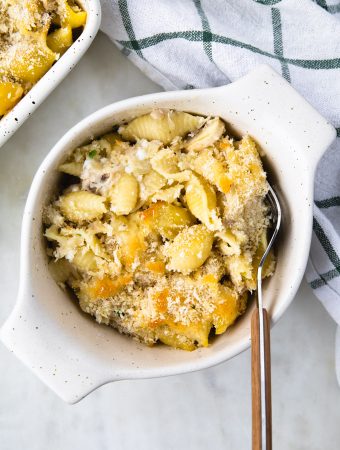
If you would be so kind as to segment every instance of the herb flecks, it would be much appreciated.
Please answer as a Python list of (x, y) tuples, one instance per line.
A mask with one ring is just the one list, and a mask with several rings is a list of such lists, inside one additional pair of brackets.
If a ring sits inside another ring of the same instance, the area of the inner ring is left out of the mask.
[(92, 150), (88, 153), (88, 157), (91, 159), (92, 159), (96, 156), (97, 152), (96, 150)]

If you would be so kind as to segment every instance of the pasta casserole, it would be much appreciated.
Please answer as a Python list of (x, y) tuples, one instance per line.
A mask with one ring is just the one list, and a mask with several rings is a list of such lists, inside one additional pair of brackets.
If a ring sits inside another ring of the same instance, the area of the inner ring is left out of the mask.
[(0, 0), (0, 118), (11, 110), (16, 104), (49, 69), (53, 64), (72, 44), (74, 40), (80, 33), (86, 21), (86, 12), (82, 10), (80, 6), (72, 0)]
[[(44, 211), (44, 234), (48, 241), (47, 251), (50, 257), (50, 268), (58, 283), (74, 292), (83, 311), (94, 316), (99, 323), (107, 324), (149, 345), (159, 342), (185, 350), (209, 346), (209, 336), (221, 334), (245, 311), (249, 294), (256, 289), (256, 274), (260, 259), (267, 245), (267, 231), (270, 224), (269, 210), (265, 202), (268, 186), (257, 146), (248, 134), (238, 141), (227, 135), (225, 123), (218, 117), (205, 117), (179, 111), (155, 110), (118, 127), (114, 127), (112, 132), (74, 150), (59, 167), (62, 177), (62, 189)], [(275, 264), (274, 257), (270, 255), (264, 267), (264, 277), (273, 274)]]

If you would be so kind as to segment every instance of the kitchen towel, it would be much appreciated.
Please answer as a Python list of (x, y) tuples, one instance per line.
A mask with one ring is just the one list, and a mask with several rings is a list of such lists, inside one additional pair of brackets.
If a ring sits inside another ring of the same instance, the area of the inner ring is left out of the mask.
[[(340, 74), (340, 0), (332, 0), (141, 0), (101, 0), (103, 12), (102, 29), (126, 56), (148, 76), (167, 90), (200, 88), (223, 85), (237, 79), (258, 65), (264, 63), (269, 64), (297, 89), (313, 106), (337, 128), (338, 138), (322, 159), (317, 170), (315, 185), (315, 197), (312, 246), (306, 276), (316, 295), (336, 322), (340, 325)], [(336, 350), (337, 376), (340, 384), (340, 327), (338, 327)]]

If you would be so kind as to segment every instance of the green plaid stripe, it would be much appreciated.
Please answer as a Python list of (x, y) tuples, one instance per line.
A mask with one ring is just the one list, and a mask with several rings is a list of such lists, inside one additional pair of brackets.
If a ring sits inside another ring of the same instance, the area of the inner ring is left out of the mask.
[[(314, 217), (313, 228), (319, 240), (330, 260), (335, 265), (335, 269), (333, 269), (323, 274), (320, 274), (320, 277), (312, 281), (310, 285), (313, 289), (317, 289), (326, 285), (328, 281), (340, 276), (340, 259), (329, 241), (322, 228)], [(336, 196), (337, 197), (333, 197), (319, 201), (315, 201), (316, 206), (322, 209), (336, 206), (340, 206), (340, 197)]]
[(326, 1), (324, 0), (315, 0), (316, 3), (328, 12), (332, 14), (335, 14), (340, 12), (340, 3), (335, 5), (330, 5), (328, 6)]
[(318, 222), (314, 216), (313, 221), (313, 229), (321, 244), (330, 260), (333, 264), (337, 270), (340, 270), (340, 259), (335, 251), (328, 238), (321, 226)]
[[(213, 58), (212, 45), (212, 37), (211, 28), (207, 17), (202, 7), (201, 0), (193, 0), (195, 6), (200, 17), (202, 23), (203, 35), (203, 48), (210, 61), (214, 64), (217, 69), (221, 72), (219, 68), (215, 63)], [(189, 89), (190, 88), (194, 88), (194, 86), (189, 85)], [(222, 76), (225, 76), (224, 72)], [(185, 87), (186, 90), (188, 87)]]
[(323, 276), (321, 274), (320, 278), (316, 279), (309, 283), (312, 289), (317, 289), (327, 284), (325, 280), (321, 277)]
[(144, 59), (143, 55), (140, 49), (138, 41), (136, 39), (128, 9), (127, 0), (119, 0), (118, 5), (119, 3), (119, 8), (125, 29), (129, 37), (131, 45), (131, 49), (132, 49), (143, 59)]
[(336, 5), (331, 5), (327, 7), (327, 11), (331, 13), (331, 14), (335, 14), (340, 12), (340, 3)]
[(340, 275), (338, 270), (336, 269), (332, 269), (334, 270), (331, 270), (326, 273), (320, 275), (320, 278), (318, 278), (309, 283), (311, 287), (313, 288), (311, 289), (316, 289), (326, 285), (328, 281), (329, 281), (339, 276)]
[[(271, 8), (272, 16), (272, 20), (274, 43), (274, 50), (275, 54), (283, 58), (283, 45), (282, 32), (281, 15), (279, 9), (275, 8)], [(281, 65), (282, 75), (287, 81), (291, 82), (289, 69), (288, 65), (285, 61), (281, 61)]]
[[(219, 34), (211, 33), (211, 42), (223, 44), (246, 49), (255, 53), (260, 54), (287, 64), (291, 64), (302, 68), (319, 70), (324, 69), (336, 69), (340, 68), (340, 58), (326, 59), (317, 60), (311, 59), (301, 59), (285, 58), (282, 56), (271, 53), (249, 44), (220, 35)], [(138, 40), (134, 38), (131, 40), (123, 40), (117, 41), (119, 44), (127, 49), (136, 51), (138, 54), (143, 49), (151, 47), (167, 40), (178, 39), (183, 39), (195, 42), (203, 42), (204, 36), (204, 31), (194, 30), (189, 31), (185, 31), (162, 33), (157, 34)]]
[(340, 206), (340, 198), (339, 196), (335, 196), (324, 200), (319, 201), (315, 201), (316, 206), (320, 208), (328, 208), (338, 206)]
[(255, 0), (256, 3), (259, 3), (265, 5), (273, 5), (280, 2), (282, 0)]
[(212, 36), (210, 26), (207, 18), (202, 7), (201, 2), (200, 0), (194, 0), (194, 3), (202, 22), (203, 34), (203, 44), (204, 50), (208, 57), (211, 62), (213, 62), (212, 53)]
[(315, 218), (313, 218), (313, 229), (319, 241), (326, 253), (328, 257), (333, 264), (335, 268), (331, 270), (324, 274), (320, 274), (320, 278), (313, 280), (310, 284), (313, 289), (316, 289), (323, 286), (327, 284), (327, 282), (337, 277), (339, 277), (340, 273), (340, 259), (329, 240), (321, 226)]
[(324, 0), (315, 0), (316, 3), (324, 9), (327, 10), (328, 7), (326, 1)]

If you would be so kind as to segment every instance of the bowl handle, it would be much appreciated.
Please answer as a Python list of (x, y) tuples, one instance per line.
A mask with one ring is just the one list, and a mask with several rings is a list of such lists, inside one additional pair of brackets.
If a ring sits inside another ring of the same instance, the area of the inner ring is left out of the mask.
[(19, 301), (0, 331), (0, 341), (43, 381), (51, 389), (66, 402), (72, 404), (76, 403), (93, 391), (104, 384), (122, 379), (115, 370), (109, 370), (105, 372), (97, 370), (98, 364), (94, 355), (90, 355), (83, 359), (79, 358), (79, 354), (76, 347), (70, 348), (67, 335), (63, 334), (54, 321), (45, 316), (40, 321), (39, 312), (30, 306), (26, 308), (27, 301)]
[(200, 91), (207, 96), (206, 100), (224, 104), (231, 114), (236, 114), (235, 119), (240, 120), (243, 113), (246, 122), (254, 123), (254, 129), (259, 128), (270, 130), (275, 130), (275, 135), (281, 135), (285, 141), (293, 143), (297, 150), (305, 153), (307, 165), (314, 171), (319, 160), (323, 154), (336, 137), (336, 129), (317, 111), (284, 79), (279, 75), (268, 65), (260, 65), (248, 74), (228, 85)]

